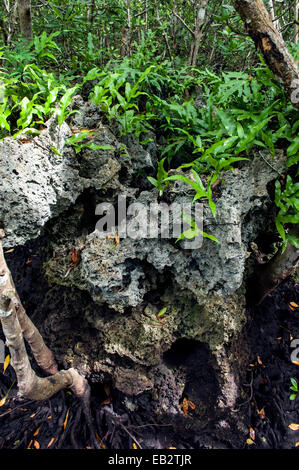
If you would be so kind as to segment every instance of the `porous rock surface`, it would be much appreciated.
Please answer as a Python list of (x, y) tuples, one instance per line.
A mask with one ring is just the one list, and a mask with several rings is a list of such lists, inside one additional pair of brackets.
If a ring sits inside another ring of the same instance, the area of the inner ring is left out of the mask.
[[(93, 381), (112, 379), (115, 387), (126, 396), (129, 408), (135, 406), (130, 397), (139, 397), (150, 402), (157, 413), (166, 412), (182, 415), (179, 401), (187, 389), (191, 399), (197, 403), (197, 419), (207, 419), (228, 408), (234, 409), (239, 393), (240, 370), (247, 354), (238, 343), (245, 320), (244, 312), (245, 300), (244, 278), (250, 251), (249, 245), (259, 234), (268, 230), (271, 223), (267, 216), (272, 206), (267, 187), (285, 167), (285, 156), (279, 152), (269, 165), (265, 160), (273, 158), (266, 153), (262, 159), (258, 154), (237, 168), (224, 174), (216, 200), (217, 212), (214, 220), (207, 202), (203, 204), (203, 230), (217, 237), (219, 243), (204, 238), (201, 247), (191, 250), (176, 239), (122, 238), (101, 238), (94, 225), (81, 230), (85, 207), (79, 198), (90, 190), (89, 211), (94, 214), (96, 203), (108, 201), (116, 206), (119, 194), (127, 195), (128, 203), (139, 202), (146, 205), (160, 202), (158, 191), (146, 182), (140, 184), (140, 172), (155, 167), (156, 151), (155, 143), (146, 150), (132, 138), (117, 138), (108, 127), (102, 124), (99, 109), (76, 96), (73, 105), (81, 111), (72, 117), (72, 122), (59, 127), (55, 118), (51, 118), (42, 132), (30, 142), (9, 138), (0, 141), (0, 225), (6, 232), (5, 247), (15, 247), (39, 236), (46, 228), (51, 254), (44, 267), (50, 289), (36, 310), (34, 317), (47, 341), (64, 367), (74, 366)], [(85, 148), (78, 154), (64, 142), (76, 128), (95, 128), (92, 143), (111, 146), (110, 150), (93, 150)], [(180, 181), (166, 187), (163, 199), (169, 203), (191, 203), (195, 192)], [(190, 355), (177, 368), (172, 362), (181, 341), (184, 347), (190, 348)], [(75, 249), (78, 255), (75, 263), (72, 257)], [(225, 434), (228, 424), (221, 424)], [(54, 146), (61, 155), (52, 152)], [(166, 308), (161, 318), (159, 312)]]

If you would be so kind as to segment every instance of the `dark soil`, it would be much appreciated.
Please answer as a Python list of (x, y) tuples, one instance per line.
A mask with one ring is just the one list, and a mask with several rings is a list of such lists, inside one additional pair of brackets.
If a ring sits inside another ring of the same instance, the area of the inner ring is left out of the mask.
[[(242, 385), (243, 393), (235, 410), (236, 420), (240, 419), (248, 428), (248, 440), (251, 432), (251, 442), (240, 438), (239, 430), (235, 429), (235, 438), (217, 440), (219, 434), (209, 404), (214, 383), (216, 397), (218, 384), (214, 381), (213, 368), (207, 368), (203, 374), (200, 364), (209, 362), (208, 353), (203, 344), (199, 346), (196, 342), (188, 345), (177, 343), (164, 357), (166, 365), (184, 367), (189, 375), (188, 385), (184, 392), (187, 396), (199, 395), (200, 400), (207, 402), (207, 419), (195, 433), (190, 417), (196, 417), (196, 410), (190, 412), (190, 416), (183, 415), (179, 417), (165, 413), (158, 416), (152, 411), (149, 395), (145, 393), (139, 396), (134, 411), (130, 412), (124, 405), (125, 396), (109, 385), (91, 384), (92, 390), (91, 404), (92, 428), (83, 411), (81, 402), (68, 391), (62, 391), (47, 401), (35, 402), (18, 398), (16, 383), (12, 388), (5, 403), (0, 408), (0, 449), (48, 448), (53, 449), (83, 449), (95, 447), (93, 437), (96, 432), (98, 445), (110, 449), (131, 449), (135, 446), (145, 449), (162, 449), (173, 447), (180, 449), (222, 448), (277, 449), (294, 449), (299, 441), (299, 432), (288, 428), (291, 423), (299, 424), (299, 396), (294, 400), (290, 400), (290, 378), (296, 379), (299, 385), (299, 365), (294, 364), (291, 359), (292, 352), (296, 355), (291, 346), (292, 341), (299, 338), (299, 309), (289, 303), (299, 304), (299, 285), (288, 279), (266, 298), (261, 305), (247, 310), (247, 324), (243, 333), (247, 339), (249, 352), (245, 381)], [(47, 288), (39, 278), (41, 258), (35, 255), (36, 246), (18, 247), (17, 257), (7, 254), (8, 261), (23, 302), (29, 313), (33, 312), (41, 295)], [(4, 374), (0, 365), (0, 401), (16, 378), (10, 365)], [(37, 285), (36, 300), (30, 293), (33, 285)], [(13, 262), (16, 258), (23, 259), (22, 265)], [(299, 351), (294, 361), (299, 361)]]

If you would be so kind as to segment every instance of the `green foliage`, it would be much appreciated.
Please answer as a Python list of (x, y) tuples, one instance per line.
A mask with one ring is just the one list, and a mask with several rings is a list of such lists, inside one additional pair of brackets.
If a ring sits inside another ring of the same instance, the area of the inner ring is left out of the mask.
[(291, 233), (287, 233), (284, 226), (286, 224), (299, 224), (299, 183), (294, 183), (290, 175), (287, 175), (286, 179), (285, 188), (286, 189), (282, 190), (281, 183), (278, 181), (275, 182), (275, 203), (279, 210), (275, 220), (277, 230), (283, 241), (283, 252), (287, 246), (287, 242), (289, 242), (299, 249), (299, 238)]
[(98, 145), (92, 142), (88, 142), (88, 138), (89, 139), (96, 133), (83, 130), (84, 131), (82, 131), (71, 136), (70, 138), (66, 139), (65, 144), (67, 145), (71, 145), (74, 149), (76, 153), (79, 153), (83, 148), (87, 148), (93, 150), (113, 150), (114, 148), (110, 146), (106, 145)]
[(176, 242), (180, 241), (181, 240), (190, 240), (200, 235), (205, 238), (207, 238), (217, 243), (219, 243), (218, 239), (216, 237), (201, 230), (199, 228), (196, 223), (192, 218), (187, 215), (183, 213), (183, 219), (189, 226), (190, 224), (190, 229), (189, 229), (185, 231), (177, 238)]
[[(93, 80), (90, 99), (102, 112), (104, 121), (119, 131), (120, 136), (134, 134), (141, 143), (148, 141), (148, 131), (153, 130), (159, 142), (157, 176), (147, 178), (158, 190), (161, 197), (169, 181), (182, 180), (195, 191), (194, 200), (206, 198), (214, 217), (217, 212), (212, 192), (224, 173), (240, 165), (258, 149), (268, 150), (274, 158), (277, 148), (287, 151), (287, 167), (290, 173), (283, 184), (276, 182), (275, 202), (278, 208), (276, 225), (285, 247), (288, 241), (298, 245), (288, 230), (297, 222), (298, 190), (293, 180), (298, 165), (299, 145), (298, 133), (299, 123), (298, 113), (288, 101), (282, 87), (260, 57), (259, 61), (253, 44), (245, 35), (240, 19), (230, 2), (218, 3), (214, 0), (208, 3), (209, 26), (203, 28), (203, 38), (197, 67), (188, 67), (187, 60), (192, 36), (182, 21), (174, 21), (173, 2), (148, 2), (145, 10), (142, 0), (135, 0), (129, 4), (124, 0), (85, 1), (53, 0), (37, 6), (34, 16), (34, 38), (29, 43), (15, 37), (8, 47), (4, 43), (0, 49), (1, 69), (0, 138), (10, 135), (17, 136), (21, 133), (39, 134), (45, 121), (55, 113), (60, 125), (76, 111), (69, 109), (74, 93), (80, 93), (81, 85), (89, 87)], [(192, 29), (197, 13), (192, 2), (178, 2), (174, 3), (176, 11)], [(100, 151), (100, 146), (88, 141), (89, 135), (82, 133), (72, 136), (68, 141), (78, 154), (84, 147)], [(299, 56), (299, 48), (289, 40), (288, 45), (296, 60)], [(179, 167), (179, 174), (168, 177), (168, 170)], [(8, 21), (2, 5), (0, 12), (5, 27)], [(291, 39), (291, 32), (286, 28), (286, 38)], [(200, 177), (204, 173), (205, 187)], [(181, 170), (190, 172), (183, 175)]]
[(290, 388), (294, 393), (291, 394), (289, 398), (291, 400), (295, 400), (299, 392), (297, 380), (293, 378), (290, 378), (291, 384), (292, 384)]
[(55, 55), (57, 51), (61, 51), (54, 39), (61, 33), (57, 31), (49, 35), (44, 31), (40, 36), (36, 35), (33, 40), (29, 42), (29, 43), (19, 38), (14, 44), (14, 48), (4, 47), (2, 48), (1, 55), (4, 67), (9, 71), (11, 77), (23, 79), (24, 68), (29, 64), (38, 64), (41, 66), (51, 63), (52, 61), (57, 62)]
[[(84, 82), (91, 80), (97, 79), (98, 81), (90, 95), (91, 101), (102, 108), (101, 109), (106, 115), (109, 121), (115, 120), (121, 125), (121, 135), (127, 135), (133, 132), (137, 137), (151, 127), (148, 122), (149, 115), (144, 114), (139, 112), (138, 99), (141, 96), (149, 96), (145, 92), (140, 90), (140, 87), (150, 72), (153, 66), (146, 68), (142, 73), (138, 73), (138, 77), (134, 74), (135, 70), (129, 67), (125, 67), (116, 68), (113, 72), (108, 70), (100, 71), (95, 68), (90, 71), (85, 78)], [(136, 81), (130, 81), (132, 74), (136, 79)]]
[(193, 202), (201, 198), (207, 198), (212, 213), (215, 218), (216, 214), (216, 208), (215, 204), (212, 200), (211, 186), (209, 184), (209, 189), (205, 189), (201, 180), (197, 172), (193, 168), (192, 173), (194, 178), (192, 179), (180, 174), (171, 176), (165, 179), (167, 181), (174, 180), (178, 180), (190, 185), (196, 192), (194, 197)]
[(57, 116), (59, 125), (61, 126), (64, 121), (71, 115), (78, 112), (77, 110), (69, 110), (68, 108), (71, 102), (71, 100), (73, 96), (78, 89), (77, 85), (73, 87), (68, 89), (67, 90), (61, 98), (60, 100), (59, 107), (57, 111)]
[(168, 173), (164, 168), (164, 164), (166, 157), (163, 157), (158, 164), (157, 178), (149, 177), (148, 176), (148, 180), (159, 190), (160, 197), (163, 193), (163, 183), (166, 183), (168, 177)]

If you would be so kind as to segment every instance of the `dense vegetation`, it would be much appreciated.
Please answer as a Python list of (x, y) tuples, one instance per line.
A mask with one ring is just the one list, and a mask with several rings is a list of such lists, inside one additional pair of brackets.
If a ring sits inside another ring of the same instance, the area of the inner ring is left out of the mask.
[[(73, 95), (83, 94), (99, 107), (107, 124), (118, 124), (121, 135), (134, 134), (144, 146), (149, 142), (154, 133), (159, 143), (160, 160), (155, 178), (148, 179), (162, 192), (170, 179), (180, 179), (190, 184), (195, 191), (195, 198), (207, 198), (214, 217), (217, 211), (213, 198), (213, 191), (221, 178), (221, 172), (232, 168), (239, 161), (250, 158), (256, 152), (270, 164), (275, 166), (271, 160), (277, 149), (283, 149), (287, 154), (288, 175), (278, 175), (274, 197), (277, 208), (276, 226), (285, 247), (289, 241), (298, 248), (298, 238), (288, 229), (299, 222), (298, 213), (299, 200), (296, 168), (299, 152), (299, 113), (289, 100), (282, 85), (268, 68), (245, 31), (242, 23), (231, 2), (208, 1), (205, 22), (199, 26), (198, 1), (177, 0), (156, 2), (152, 0), (58, 1), (44, 2), (32, 1), (33, 37), (21, 36), (13, 2), (5, 2), (1, 7), (2, 42), (1, 49), (1, 99), (0, 126), (1, 138), (11, 135), (15, 138), (21, 135), (38, 135), (49, 117), (55, 112), (60, 126), (72, 112), (69, 107)], [(294, 20), (295, 1), (282, 2), (266, 2), (274, 15), (295, 60), (299, 59), (297, 24)], [(93, 146), (86, 139), (90, 132), (86, 130), (72, 136), (68, 143), (78, 152), (86, 145)], [(178, 168), (178, 174), (168, 177), (168, 170)], [(193, 175), (192, 180), (182, 173), (184, 169)], [(204, 185), (201, 179), (202, 174), (206, 175)]]

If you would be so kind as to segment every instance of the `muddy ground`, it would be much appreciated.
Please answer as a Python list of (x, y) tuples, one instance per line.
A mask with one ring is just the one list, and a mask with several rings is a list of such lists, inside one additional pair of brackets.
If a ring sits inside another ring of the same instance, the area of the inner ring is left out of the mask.
[[(291, 341), (299, 337), (299, 310), (294, 304), (299, 304), (299, 287), (292, 279), (288, 279), (266, 298), (260, 306), (247, 308), (247, 323), (243, 332), (248, 344), (248, 362), (239, 403), (233, 412), (248, 428), (248, 438), (241, 438), (237, 427), (233, 437), (218, 439), (218, 423), (214, 423), (212, 411), (206, 422), (194, 426), (197, 410), (189, 408), (188, 413), (175, 416), (165, 412), (158, 415), (152, 412), (150, 394), (146, 392), (139, 396), (131, 412), (124, 405), (126, 397), (109, 384), (92, 384), (91, 411), (94, 435), (78, 400), (68, 391), (62, 391), (45, 402), (34, 402), (18, 398), (14, 372), (10, 365), (3, 375), (3, 366), (0, 364), (0, 400), (11, 389), (5, 402), (0, 408), (0, 449), (83, 449), (95, 447), (94, 436), (99, 447), (110, 449), (165, 449), (172, 447), (179, 449), (290, 449), (299, 448), (299, 430), (293, 430), (288, 426), (293, 423), (299, 424), (299, 396), (294, 400), (290, 400), (290, 379), (294, 377), (299, 385), (299, 366), (291, 362)], [(185, 389), (181, 400), (197, 393), (201, 400), (213, 400), (213, 371), (209, 369), (207, 351), (204, 346), (195, 342), (178, 343), (166, 353), (164, 359), (168, 366), (182, 368), (190, 374), (189, 391)], [(40, 276), (40, 267), (43, 261), (37, 253), (37, 246), (29, 244), (24, 247), (17, 248), (6, 256), (22, 300), (29, 314), (33, 313), (41, 297), (47, 290), (47, 283)], [(217, 397), (217, 382), (214, 391)]]

